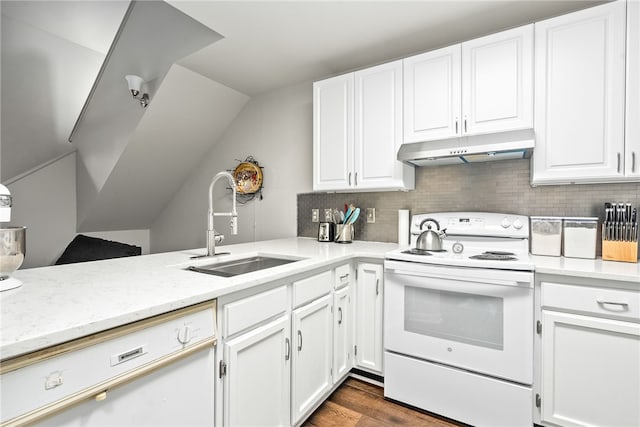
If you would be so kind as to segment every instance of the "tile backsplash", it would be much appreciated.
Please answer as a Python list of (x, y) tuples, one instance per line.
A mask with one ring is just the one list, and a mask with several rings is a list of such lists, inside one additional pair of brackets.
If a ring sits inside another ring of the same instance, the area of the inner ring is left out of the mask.
[[(398, 209), (409, 209), (411, 214), (420, 213), (458, 211), (478, 211), (507, 213), (534, 216), (597, 216), (603, 222), (603, 202), (628, 202), (640, 208), (640, 183), (561, 185), (530, 187), (530, 160), (506, 160), (473, 164), (416, 168), (416, 190), (405, 192), (313, 193), (299, 194), (297, 198), (298, 222), (298, 237), (317, 237), (318, 223), (311, 222), (311, 209), (320, 209), (321, 216), (325, 208), (340, 208), (346, 203), (352, 203), (360, 208), (376, 208), (375, 223), (366, 223), (365, 216), (361, 215), (355, 226), (355, 239), (362, 240), (388, 242), (397, 242), (397, 223)], [(598, 236), (598, 254), (600, 254), (600, 236)]]

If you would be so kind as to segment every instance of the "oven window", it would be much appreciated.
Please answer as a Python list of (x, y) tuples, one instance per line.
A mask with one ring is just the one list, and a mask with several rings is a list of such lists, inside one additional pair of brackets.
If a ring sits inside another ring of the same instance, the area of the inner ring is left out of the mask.
[(405, 286), (404, 305), (404, 329), (409, 332), (503, 351), (504, 330), (503, 299), (498, 297), (436, 290)]

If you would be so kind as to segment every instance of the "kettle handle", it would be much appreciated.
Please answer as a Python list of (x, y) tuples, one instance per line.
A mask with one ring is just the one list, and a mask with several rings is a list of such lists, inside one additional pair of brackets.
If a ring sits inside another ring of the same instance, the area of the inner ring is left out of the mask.
[(420, 224), (419, 228), (421, 231), (423, 226), (426, 222), (430, 221), (435, 223), (438, 231), (440, 230), (440, 225), (438, 221), (432, 218), (427, 218), (423, 220), (422, 220)]

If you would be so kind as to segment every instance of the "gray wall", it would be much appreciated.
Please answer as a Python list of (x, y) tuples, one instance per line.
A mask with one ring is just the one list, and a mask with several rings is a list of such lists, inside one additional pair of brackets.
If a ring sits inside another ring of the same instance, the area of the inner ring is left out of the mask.
[[(231, 236), (227, 218), (215, 218), (216, 230), (226, 236), (224, 244), (247, 242), (296, 236), (297, 211), (295, 207), (297, 194), (312, 191), (312, 84), (307, 82), (279, 89), (251, 98), (223, 136), (211, 148), (157, 218), (151, 228), (151, 252), (157, 252), (204, 247), (207, 224), (208, 187), (213, 176), (221, 170), (233, 170), (240, 161), (251, 155), (264, 167), (263, 201), (256, 199), (238, 207), (238, 235)], [(229, 211), (231, 198), (226, 182), (218, 182), (214, 190), (214, 211)]]
[(71, 147), (67, 139), (104, 58), (102, 54), (11, 18), (3, 14), (1, 35), (2, 77), (1, 114), (2, 122), (1, 137), (2, 141), (1, 152), (2, 174), (0, 178), (3, 182), (69, 151)]
[(367, 224), (363, 216), (357, 221), (355, 231), (357, 240), (397, 242), (397, 209), (410, 209), (411, 213), (445, 212), (450, 211), (478, 211), (508, 213), (535, 216), (545, 215), (554, 216), (596, 216), (603, 220), (603, 205), (604, 201), (629, 202), (640, 208), (640, 183), (548, 186), (530, 187), (530, 162), (526, 160), (510, 160), (474, 164), (416, 168), (416, 190), (408, 192), (338, 193), (311, 193), (298, 195), (298, 236), (317, 237), (318, 223), (311, 223), (311, 208), (317, 208), (322, 209), (337, 207), (350, 203), (363, 208), (376, 207), (376, 223)]

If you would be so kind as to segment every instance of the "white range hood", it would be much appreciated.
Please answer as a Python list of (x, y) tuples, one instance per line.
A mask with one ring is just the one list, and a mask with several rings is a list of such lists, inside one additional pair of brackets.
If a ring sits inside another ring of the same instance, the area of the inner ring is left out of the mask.
[(451, 138), (447, 139), (403, 144), (398, 151), (397, 160), (417, 166), (434, 166), (438, 165), (472, 163), (488, 161), (529, 158), (535, 143), (534, 132), (532, 128), (522, 130), (483, 135)]

